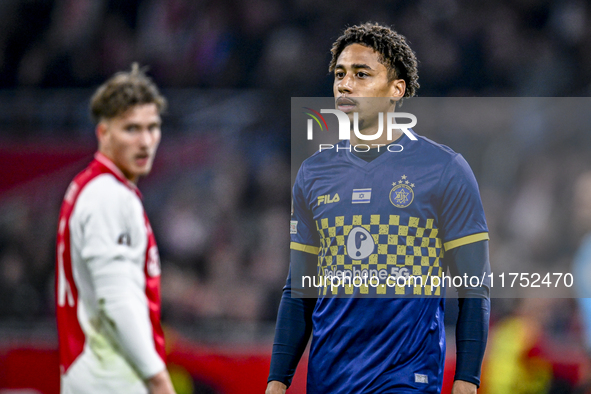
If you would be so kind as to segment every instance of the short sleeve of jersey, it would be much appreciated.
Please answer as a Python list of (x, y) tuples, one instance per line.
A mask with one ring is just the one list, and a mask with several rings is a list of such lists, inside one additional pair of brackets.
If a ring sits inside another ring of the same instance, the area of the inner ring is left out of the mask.
[(488, 230), (477, 182), (469, 165), (461, 155), (457, 154), (447, 166), (443, 172), (439, 187), (441, 202), (439, 209), (440, 224), (441, 234), (445, 251), (464, 245), (488, 239)]
[(293, 188), (292, 215), (290, 225), (290, 232), (291, 238), (290, 249), (297, 250), (314, 254), (318, 254), (319, 246), (319, 239), (316, 227), (310, 207), (306, 189), (305, 169), (303, 164), (297, 175)]

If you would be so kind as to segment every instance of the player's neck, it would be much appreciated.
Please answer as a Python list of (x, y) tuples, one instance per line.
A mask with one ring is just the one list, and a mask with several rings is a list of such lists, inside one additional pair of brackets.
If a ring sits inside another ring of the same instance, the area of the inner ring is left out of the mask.
[[(383, 130), (382, 135), (378, 139), (374, 140), (362, 140), (357, 137), (355, 133), (351, 134), (350, 142), (352, 146), (359, 145), (366, 145), (372, 148), (376, 148), (379, 146), (384, 146), (389, 144), (398, 139), (402, 136), (403, 132), (397, 128), (392, 131), (392, 138), (388, 139), (387, 131)], [(368, 130), (364, 129), (359, 131), (363, 135), (371, 135), (375, 134), (378, 130)]]
[(127, 171), (119, 165), (115, 159), (115, 155), (108, 149), (102, 146), (99, 146), (98, 153), (99, 153), (110, 162), (112, 172), (115, 168), (118, 171), (119, 175), (123, 177), (133, 184), (137, 186), (137, 183), (139, 179), (139, 175), (132, 174)]

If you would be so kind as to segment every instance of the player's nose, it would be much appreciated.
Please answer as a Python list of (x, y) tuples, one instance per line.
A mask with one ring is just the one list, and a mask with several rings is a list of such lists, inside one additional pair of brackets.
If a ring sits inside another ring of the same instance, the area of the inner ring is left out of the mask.
[(145, 128), (147, 129), (142, 130), (139, 136), (139, 142), (140, 146), (145, 147), (150, 147), (154, 142), (154, 137), (153, 133), (151, 133), (149, 129)]
[(347, 75), (344, 76), (337, 84), (337, 88), (339, 93), (343, 94), (348, 93), (346, 94), (351, 94), (353, 91), (352, 86), (352, 82), (351, 78)]

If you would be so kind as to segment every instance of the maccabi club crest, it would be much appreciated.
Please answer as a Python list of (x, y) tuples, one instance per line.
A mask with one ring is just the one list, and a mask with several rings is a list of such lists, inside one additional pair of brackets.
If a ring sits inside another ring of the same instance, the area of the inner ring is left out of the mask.
[(393, 183), (393, 188), (391, 189), (389, 197), (392, 204), (399, 208), (406, 208), (411, 204), (414, 199), (414, 190), (415, 184), (410, 182), (404, 174), (399, 181)]

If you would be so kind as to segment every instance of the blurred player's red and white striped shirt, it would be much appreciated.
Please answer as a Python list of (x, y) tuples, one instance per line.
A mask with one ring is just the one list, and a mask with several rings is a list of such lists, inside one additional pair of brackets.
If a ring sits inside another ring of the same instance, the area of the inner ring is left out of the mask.
[(160, 323), (160, 261), (154, 235), (142, 205), (140, 193), (134, 184), (128, 181), (117, 167), (104, 155), (97, 153), (93, 162), (72, 181), (66, 193), (60, 213), (57, 243), (56, 287), (57, 316), (60, 351), (61, 393), (148, 393), (143, 380), (165, 369), (164, 337)]

